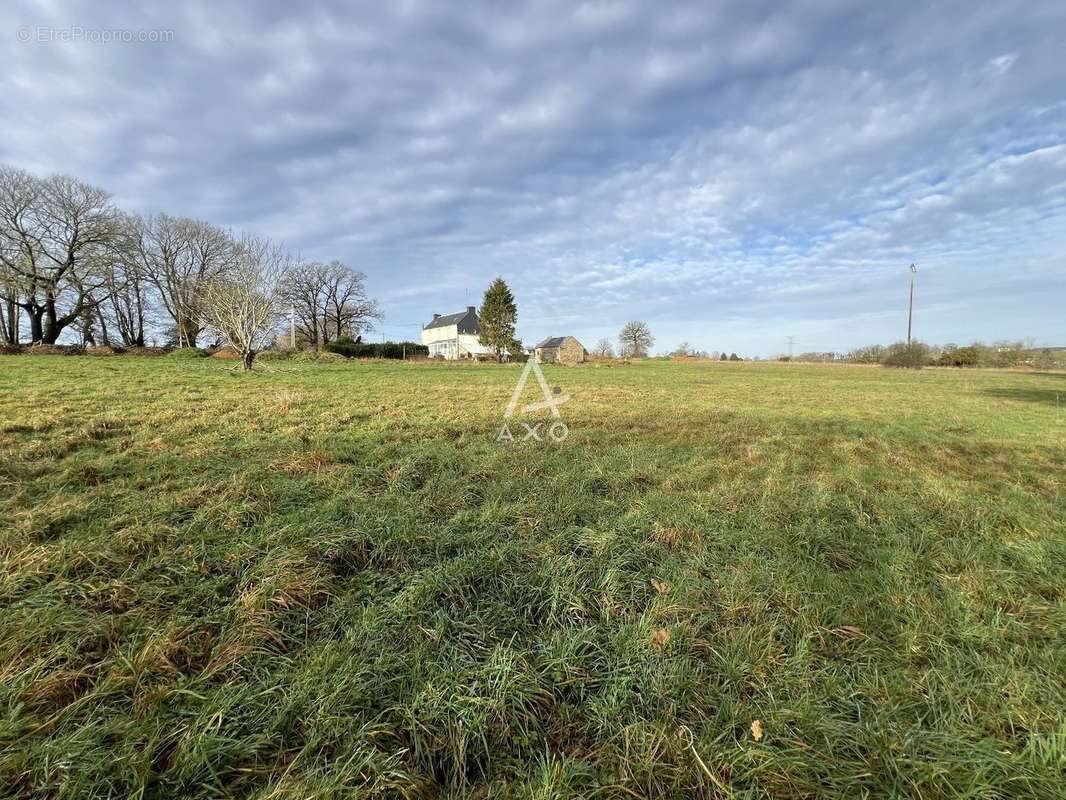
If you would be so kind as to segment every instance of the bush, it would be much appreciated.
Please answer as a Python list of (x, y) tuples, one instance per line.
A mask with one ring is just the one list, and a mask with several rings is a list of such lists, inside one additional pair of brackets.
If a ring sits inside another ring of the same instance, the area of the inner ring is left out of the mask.
[(350, 358), (376, 358), (399, 359), (406, 357), (428, 357), (428, 347), (412, 342), (398, 342), (370, 343), (356, 342), (345, 336), (332, 342), (328, 343), (325, 347), (326, 352), (333, 353)]
[(929, 362), (929, 346), (916, 341), (911, 343), (899, 342), (890, 346), (882, 362), (883, 366), (897, 368), (920, 369)]
[(964, 367), (974, 367), (978, 365), (980, 358), (980, 354), (977, 348), (973, 346), (957, 348), (947, 350), (941, 355), (937, 362), (939, 366)]
[(263, 351), (256, 356), (256, 360), (273, 361), (277, 361), (288, 360), (293, 354), (292, 350), (273, 349)]

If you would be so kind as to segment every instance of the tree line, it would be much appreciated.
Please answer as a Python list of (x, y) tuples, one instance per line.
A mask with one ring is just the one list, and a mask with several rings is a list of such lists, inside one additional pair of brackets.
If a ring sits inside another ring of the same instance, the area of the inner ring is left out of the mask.
[(383, 316), (378, 303), (367, 295), (364, 274), (337, 260), (327, 263), (299, 260), (266, 238), (239, 234), (204, 221), (164, 214), (142, 215), (123, 212), (105, 190), (64, 174), (41, 177), (12, 166), (0, 166), (0, 344), (55, 344), (64, 336), (89, 344), (144, 347), (153, 331), (169, 346), (195, 347), (211, 336), (213, 345), (225, 341), (239, 351), (249, 368), (256, 352), (272, 343), (284, 314), (290, 314), (296, 344), (320, 349), (340, 337), (356, 339)]
[(937, 366), (999, 368), (1024, 366), (1048, 368), (1058, 366), (1066, 357), (1062, 348), (1047, 348), (1017, 340), (1002, 341), (991, 344), (980, 342), (964, 345), (949, 343), (941, 345), (929, 344), (916, 340), (909, 343), (902, 341), (887, 345), (876, 344), (859, 347), (847, 352), (821, 351), (803, 352), (793, 357), (778, 355), (778, 360), (799, 362), (877, 364), (893, 367), (910, 367)]

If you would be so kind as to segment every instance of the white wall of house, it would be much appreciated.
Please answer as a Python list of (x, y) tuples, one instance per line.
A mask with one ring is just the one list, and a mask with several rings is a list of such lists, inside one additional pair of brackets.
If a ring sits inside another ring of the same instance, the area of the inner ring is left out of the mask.
[(426, 329), (422, 329), (422, 343), (427, 345), (448, 340), (454, 340), (458, 337), (457, 329), (458, 325), (452, 325)]
[(487, 353), (489, 349), (480, 344), (478, 336), (471, 334), (460, 334), (456, 325), (427, 329), (422, 330), (422, 343), (428, 346), (430, 357), (442, 357), (446, 359), (454, 359)]

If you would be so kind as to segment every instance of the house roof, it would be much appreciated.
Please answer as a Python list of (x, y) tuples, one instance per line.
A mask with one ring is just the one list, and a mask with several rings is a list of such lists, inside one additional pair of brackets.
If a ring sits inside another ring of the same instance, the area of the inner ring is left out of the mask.
[(562, 346), (568, 337), (564, 336), (559, 337), (549, 337), (535, 346), (535, 349), (546, 348), (556, 348)]
[(470, 306), (466, 311), (437, 316), (430, 322), (423, 326), (423, 330), (445, 327), (457, 326), (459, 333), (477, 334), (481, 332), (476, 311), (476, 307)]

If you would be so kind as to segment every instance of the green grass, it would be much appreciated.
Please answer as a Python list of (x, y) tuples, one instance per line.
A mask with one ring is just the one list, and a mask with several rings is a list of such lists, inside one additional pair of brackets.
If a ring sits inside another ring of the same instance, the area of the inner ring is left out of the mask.
[(0, 794), (23, 797), (778, 797), (1061, 797), (1066, 769), (1066, 515), (1066, 375), (744, 364), (547, 368), (548, 379), (573, 398), (561, 409), (571, 435), (561, 445), (495, 442), (518, 367), (286, 362), (243, 376), (212, 360), (0, 356)]

